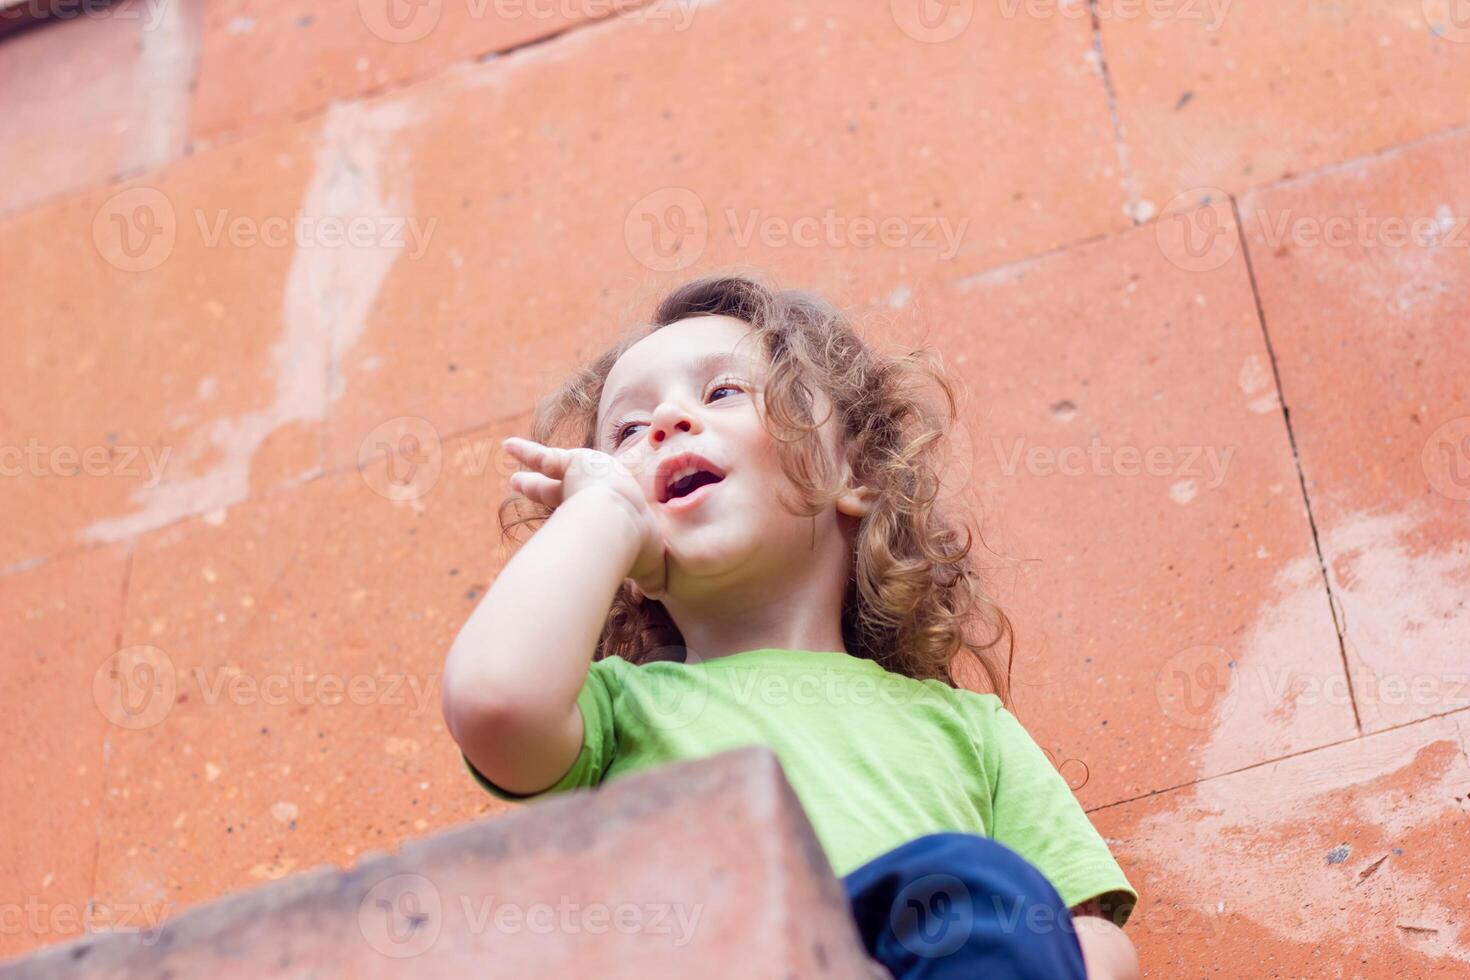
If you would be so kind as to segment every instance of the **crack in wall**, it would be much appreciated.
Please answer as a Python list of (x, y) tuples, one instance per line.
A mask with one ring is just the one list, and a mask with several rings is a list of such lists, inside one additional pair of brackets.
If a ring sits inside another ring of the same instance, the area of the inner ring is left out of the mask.
[[(108, 779), (112, 749), (111, 737), (112, 725), (109, 719), (105, 725), (100, 745), (100, 763), (99, 796), (93, 818), (94, 834), (89, 888), (87, 893), (86, 912), (87, 933), (91, 934), (90, 924), (96, 921), (95, 914), (97, 909), (101, 843), (108, 799)], [(128, 599), (136, 553), (136, 541), (127, 544), (118, 607), (118, 621), (113, 646), (114, 653), (122, 648), (127, 622)]]
[(1307, 484), (1294, 428), (1282, 384), (1278, 360), (1271, 338), (1250, 247), (1237, 195), (1229, 198), (1257, 316), (1268, 357), (1295, 468), (1298, 476), (1301, 493), (1338, 643), (1339, 652), (1357, 732), (1363, 734), (1363, 725), (1346, 648), (1345, 629), (1338, 598), (1334, 593)]
[(1152, 217), (1152, 208), (1146, 208), (1140, 201), (1136, 179), (1131, 162), (1131, 156), (1125, 128), (1120, 115), (1116, 90), (1106, 58), (1102, 34), (1102, 22), (1099, 10), (1099, 0), (1088, 0), (1092, 34), (1092, 51), (1095, 61), (1094, 67), (1102, 82), (1113, 130), (1115, 151), (1119, 159), (1122, 187), (1126, 200), (1125, 208), (1128, 216), (1136, 227)]

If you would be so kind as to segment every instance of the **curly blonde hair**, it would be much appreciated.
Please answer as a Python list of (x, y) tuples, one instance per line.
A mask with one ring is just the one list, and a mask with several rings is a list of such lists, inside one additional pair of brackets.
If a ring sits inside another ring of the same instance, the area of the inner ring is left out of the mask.
[[(873, 491), (871, 511), (858, 522), (842, 616), (842, 633), (848, 652), (915, 679), (936, 679), (957, 688), (953, 668), (958, 657), (973, 656), (983, 675), (979, 682), (1007, 703), (1014, 636), (1008, 617), (987, 595), (972, 555), (975, 534), (940, 506), (942, 448), (956, 409), (954, 389), (938, 368), (919, 351), (899, 357), (881, 357), (860, 339), (845, 317), (823, 299), (805, 291), (775, 289), (747, 275), (714, 275), (689, 281), (663, 298), (648, 325), (607, 350), (537, 406), (530, 437), (542, 444), (596, 446), (598, 404), (608, 375), (621, 354), (644, 336), (694, 316), (729, 316), (747, 323), (768, 368), (758, 406), (761, 422), (776, 442), (781, 466), (800, 497), (796, 513), (814, 514), (834, 503), (843, 490), (839, 472), (817, 438), (814, 391), (820, 390), (840, 424), (855, 480)], [(612, 603), (594, 658), (618, 656), (635, 663), (682, 658), (682, 637), (661, 603), (634, 593), (625, 582)], [(513, 494), (501, 507), (501, 527), (508, 536), (519, 526), (537, 527), (551, 512)]]

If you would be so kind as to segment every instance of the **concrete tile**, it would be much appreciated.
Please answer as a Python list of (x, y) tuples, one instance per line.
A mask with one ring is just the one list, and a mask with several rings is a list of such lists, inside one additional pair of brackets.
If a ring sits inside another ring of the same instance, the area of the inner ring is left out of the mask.
[[(0, 686), (0, 738), (9, 749), (0, 758), (0, 808), (6, 813), (5, 832), (0, 838), (0, 879), (5, 882), (5, 917), (0, 933), (0, 958), (13, 956), (110, 923), (112, 909), (90, 906), (104, 781), (106, 710), (110, 703), (107, 667), (119, 630), (128, 557), (122, 546), (94, 550), (0, 579), (0, 657), (5, 665), (5, 681)], [(130, 910), (142, 920), (149, 909)]]
[(151, 0), (122, 0), (114, 5), (90, 4), (50, 5), (73, 13), (6, 40), (0, 63), (0, 92), (5, 92), (6, 110), (0, 114), (0, 172), (12, 176), (0, 185), (0, 214), (18, 210), (59, 195), (80, 190), (161, 165), (181, 155), (187, 144), (190, 100), (199, 42), (202, 0), (161, 3)]
[(1470, 860), (1470, 767), (1454, 717), (1428, 720), (1090, 814), (1141, 895), (1127, 929), (1138, 947), (1145, 976), (1202, 977), (1237, 971), (1247, 950), (1253, 976), (1459, 977), (1470, 962)]
[(1357, 704), (1365, 729), (1374, 730), (1470, 705), (1470, 384), (1466, 383), (1470, 352), (1470, 180), (1464, 168), (1470, 132), (1423, 142), (1377, 159), (1246, 196), (1240, 203), (1266, 318), (1295, 432), (1323, 552), (1342, 620)]
[(112, 733), (112, 768), (98, 871), (98, 893), (115, 900), (170, 901), (180, 907), (327, 862), (343, 866), (369, 848), (385, 848), (499, 807), (468, 778), (440, 717), (438, 679), (450, 643), (502, 561), (494, 504), (504, 495), (498, 430), (445, 446), (420, 426), (418, 444), (366, 465), (148, 535), (138, 543), (122, 639), (165, 680), (149, 697), (136, 697), (135, 724)]
[(1116, 802), (1352, 736), (1356, 731), (1346, 688), (1337, 640), (1235, 225), (1224, 205), (1210, 218), (1237, 247), (1212, 269), (1195, 267), (1159, 227), (1145, 226), (1112, 238), (982, 275), (943, 293), (915, 295), (914, 336), (942, 351), (966, 393), (952, 493), (983, 515), (995, 592), (1017, 623), (1014, 693), (1020, 715), (1088, 806)]
[(1100, 0), (1098, 5), (1105, 54), (1140, 201), (1157, 213), (1178, 196), (1191, 203), (1252, 187), (1367, 154), (1470, 121), (1470, 100), (1427, 95), (1465, 91), (1470, 83), (1470, 25), (1454, 0), (1367, 0), (1345, 3), (1286, 0), (1268, 4), (1207, 0)]
[(363, 106), (363, 112), (402, 121), (393, 142), (411, 159), (413, 213), (436, 224), (423, 259), (385, 282), (368, 328), (341, 360), (345, 392), (334, 410), (327, 456), (349, 460), (363, 434), (385, 417), (415, 414), (450, 433), (521, 411), (638, 317), (670, 284), (715, 268), (756, 265), (785, 282), (824, 289), (841, 303), (899, 303), (928, 275), (952, 277), (1128, 225), (1104, 94), (1090, 61), (1090, 32), (1082, 22), (1011, 19), (982, 4), (956, 37), (936, 43), (886, 5), (856, 5), (830, 0), (699, 5), (686, 31), (673, 19), (614, 18), (496, 61), (466, 67)]
[[(201, 70), (193, 108), (193, 138), (206, 142), (303, 115), (335, 102), (429, 75), (453, 63), (546, 38), (592, 18), (627, 15), (645, 0), (429, 0), (419, 3), (385, 0), (324, 4), (303, 0), (272, 3), (261, 0), (225, 0), (211, 4), (204, 26)], [(696, 4), (683, 0), (670, 12), (684, 22)]]

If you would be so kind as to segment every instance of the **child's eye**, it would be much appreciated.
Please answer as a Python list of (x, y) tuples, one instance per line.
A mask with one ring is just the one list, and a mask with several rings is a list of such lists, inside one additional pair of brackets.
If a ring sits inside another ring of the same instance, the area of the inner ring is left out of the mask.
[[(638, 425), (645, 425), (641, 422), (626, 422), (613, 426), (613, 448), (623, 444), (623, 439), (628, 438), (628, 430)], [(715, 401), (714, 393), (727, 388), (741, 395), (742, 387), (733, 382), (725, 382), (710, 388), (710, 401)]]
[(638, 422), (627, 422), (619, 425), (615, 427), (613, 437), (614, 446), (620, 446), (633, 434), (636, 428), (645, 424)]
[[(724, 397), (728, 397), (728, 394), (738, 394), (742, 393), (742, 389), (737, 385), (726, 383), (715, 386), (709, 393), (707, 400), (714, 401)], [(722, 396), (722, 392), (729, 393)]]

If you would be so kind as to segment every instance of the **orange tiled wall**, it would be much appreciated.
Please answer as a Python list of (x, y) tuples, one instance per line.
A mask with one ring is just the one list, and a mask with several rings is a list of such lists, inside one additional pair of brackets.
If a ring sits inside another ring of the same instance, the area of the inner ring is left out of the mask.
[(714, 267), (753, 266), (832, 295), (880, 341), (937, 345), (967, 390), (953, 491), (983, 509), (1001, 597), (1017, 619), (1016, 706), (1117, 850), (1144, 899), (1130, 927), (1150, 976), (1203, 976), (1249, 961), (1276, 975), (1457, 976), (1466, 967), (1470, 544), (1470, 10), (1463, 0), (950, 0), (619, 0), (130, 1), (0, 38), (0, 465), (1, 691), (0, 954), (19, 953), (97, 927), (144, 924), (212, 896), (396, 843), (495, 809), (465, 778), (438, 716), (436, 677), (448, 643), (503, 559), (494, 517), (506, 470), (496, 440), (523, 427), (533, 400), (674, 282)]

